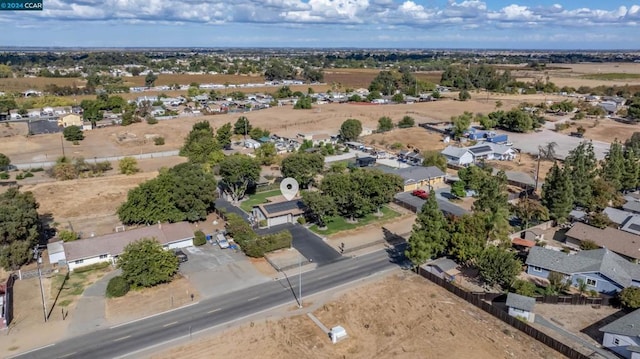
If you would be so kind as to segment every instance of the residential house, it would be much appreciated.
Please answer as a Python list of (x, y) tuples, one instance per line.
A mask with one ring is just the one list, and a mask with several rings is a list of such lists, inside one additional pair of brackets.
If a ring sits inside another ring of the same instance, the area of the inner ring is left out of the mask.
[(81, 128), (83, 127), (83, 120), (81, 116), (74, 114), (69, 114), (67, 115), (59, 118), (58, 121), (58, 126), (61, 127), (77, 126)]
[(466, 166), (470, 164), (474, 163), (474, 159), (473, 155), (467, 148), (463, 148), (452, 146), (447, 146), (441, 153), (447, 160), (447, 162), (453, 165), (458, 166)]
[(603, 211), (611, 221), (617, 225), (620, 230), (638, 235), (640, 236), (640, 215), (638, 214), (610, 207), (606, 207)]
[(599, 329), (604, 334), (602, 344), (604, 347), (628, 359), (640, 359), (640, 309), (638, 309), (610, 323)]
[(640, 236), (634, 234), (610, 227), (602, 229), (580, 222), (576, 222), (566, 234), (566, 244), (575, 248), (580, 248), (580, 244), (584, 241), (591, 241), (601, 247), (606, 248), (630, 260), (636, 261), (640, 260)]
[(616, 103), (612, 101), (605, 101), (598, 103), (598, 106), (604, 110), (607, 114), (615, 114), (618, 109), (618, 107)]
[(255, 140), (251, 139), (248, 139), (244, 140), (244, 145), (246, 148), (255, 149), (259, 148), (261, 145), (261, 143)]
[(407, 164), (414, 166), (422, 166), (422, 164), (424, 160), (424, 158), (419, 152), (411, 151), (404, 156), (404, 159)]
[(261, 221), (265, 221), (264, 226), (269, 227), (289, 223), (295, 223), (299, 217), (303, 216), (305, 212), (303, 201), (299, 198), (286, 201), (282, 196), (275, 196), (277, 197), (268, 198), (269, 203), (254, 206), (252, 212), (253, 217), (258, 223)]
[[(535, 179), (527, 173), (518, 171), (512, 171), (508, 170), (504, 172), (507, 178), (507, 184), (519, 187), (523, 189), (533, 189), (536, 184)], [(500, 171), (494, 168), (493, 171), (493, 175), (495, 175)], [(537, 186), (541, 186), (540, 182)]]
[(627, 287), (634, 286), (640, 286), (640, 265), (635, 264), (605, 248), (601, 249), (581, 251), (576, 254), (570, 254), (537, 246), (530, 249), (526, 262), (528, 274), (536, 277), (547, 278), (552, 271), (563, 274), (571, 281), (572, 285), (577, 286), (579, 279), (583, 281), (589, 290), (595, 290), (600, 293), (612, 295)]
[(521, 318), (529, 322), (534, 322), (535, 316), (533, 311), (535, 304), (535, 298), (530, 297), (521, 295), (514, 293), (508, 293), (507, 296), (506, 305), (508, 308), (508, 314), (513, 317)]
[(516, 153), (514, 149), (510, 146), (503, 145), (492, 143), (482, 143), (466, 148), (473, 154), (474, 162), (478, 162), (481, 160), (512, 160), (516, 157)]
[(460, 273), (458, 268), (458, 264), (454, 261), (450, 259), (445, 257), (441, 257), (426, 263), (422, 265), (422, 269), (448, 281), (454, 281), (456, 275)]
[(91, 121), (83, 121), (82, 130), (84, 131), (88, 131), (93, 129), (93, 125)]
[(155, 117), (159, 117), (164, 116), (166, 112), (164, 108), (161, 106), (153, 106), (150, 112), (151, 116)]
[[(422, 207), (426, 201), (408, 192), (401, 192), (394, 195), (394, 202), (399, 205), (416, 213), (420, 212)], [(452, 203), (447, 200), (439, 198), (436, 198), (438, 207), (445, 216), (460, 217), (470, 213), (469, 211)]]
[(544, 240), (544, 231), (538, 228), (531, 228), (525, 230), (520, 234), (521, 238), (526, 240), (533, 241), (540, 241)]
[(403, 178), (404, 182), (403, 192), (410, 192), (414, 190), (426, 187), (436, 187), (444, 183), (445, 175), (438, 167), (432, 166), (428, 167), (416, 166), (401, 168), (393, 168), (384, 166), (376, 167), (376, 168), (384, 172), (398, 175)]
[(332, 135), (327, 133), (321, 132), (316, 133), (301, 133), (297, 134), (297, 138), (303, 140), (311, 141), (314, 146), (322, 145), (328, 143), (332, 144), (336, 144), (338, 139), (338, 135)]
[(193, 245), (194, 232), (190, 225), (186, 222), (179, 222), (154, 225), (122, 232), (118, 232), (102, 236), (84, 239), (63, 243), (64, 252), (64, 256), (60, 255), (60, 252), (56, 250), (59, 242), (48, 243), (47, 247), (49, 250), (49, 259), (50, 263), (59, 263), (66, 262), (70, 271), (80, 267), (103, 262), (115, 263), (118, 257), (127, 245), (143, 238), (155, 238), (164, 248), (168, 249), (188, 247)]

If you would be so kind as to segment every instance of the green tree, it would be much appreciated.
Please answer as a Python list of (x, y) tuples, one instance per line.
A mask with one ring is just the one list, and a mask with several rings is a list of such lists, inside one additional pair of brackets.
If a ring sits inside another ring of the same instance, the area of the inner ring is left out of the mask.
[(584, 141), (580, 143), (577, 147), (570, 151), (565, 160), (565, 168), (573, 186), (574, 204), (588, 209), (593, 198), (593, 187), (597, 172), (597, 162), (592, 143)]
[(398, 128), (410, 128), (415, 126), (415, 120), (410, 116), (406, 115), (397, 123)]
[[(529, 113), (519, 108), (515, 108), (505, 113), (499, 111), (500, 115), (493, 116), (497, 119), (499, 126), (509, 131), (525, 133), (531, 131), (534, 127), (535, 122)], [(490, 113), (490, 118), (492, 117)]]
[(390, 118), (386, 116), (382, 116), (378, 121), (378, 126), (377, 131), (380, 132), (387, 132), (393, 129), (394, 126), (392, 121), (391, 118)]
[(356, 141), (362, 132), (362, 125), (360, 121), (356, 119), (346, 119), (342, 124), (339, 132), (341, 139), (347, 142), (350, 141)]
[(153, 87), (155, 84), (155, 82), (157, 79), (159, 77), (152, 72), (150, 72), (146, 75), (145, 80), (145, 86), (148, 88)]
[(447, 250), (448, 254), (452, 256), (462, 263), (470, 264), (475, 262), (486, 246), (485, 221), (483, 215), (475, 213), (468, 214), (458, 218), (455, 218), (450, 221), (448, 230), (451, 236), (449, 248)]
[(212, 154), (221, 151), (222, 146), (218, 142), (214, 136), (214, 133), (208, 121), (201, 121), (193, 125), (192, 129), (189, 133), (182, 148), (180, 150), (180, 155), (188, 158), (191, 163), (203, 164), (210, 162)]
[(9, 157), (2, 153), (0, 153), (0, 170), (5, 170), (10, 166), (11, 162)]
[(40, 232), (40, 223), (37, 210), (38, 204), (35, 199), (32, 192), (27, 192), (21, 193), (17, 188), (13, 187), (0, 195), (0, 266), (8, 271), (14, 270), (26, 263), (32, 258), (31, 251), (37, 242)]
[(223, 188), (230, 196), (236, 202), (243, 198), (249, 185), (254, 183), (259, 179), (261, 169), (258, 161), (248, 156), (239, 154), (235, 154), (227, 157), (219, 163), (219, 172), (222, 179)]
[(105, 295), (109, 298), (121, 297), (125, 295), (129, 292), (130, 288), (129, 282), (121, 276), (117, 276), (110, 279), (107, 286)]
[(0, 96), (0, 111), (1, 113), (5, 113), (11, 110), (18, 109), (18, 106), (16, 102), (12, 97), (6, 96)]
[(580, 249), (583, 250), (592, 250), (601, 248), (594, 242), (590, 240), (585, 240), (580, 242)]
[(268, 143), (264, 143), (254, 151), (256, 158), (261, 165), (265, 165), (267, 166), (271, 165), (275, 163), (277, 159), (277, 150), (274, 143), (270, 142), (266, 142)]
[(234, 125), (234, 134), (239, 135), (248, 135), (252, 129), (252, 127), (249, 121), (245, 116), (240, 116)]
[(588, 223), (592, 226), (597, 227), (603, 229), (614, 224), (611, 220), (606, 213), (598, 212), (596, 212), (589, 215), (589, 221)]
[(467, 189), (478, 191), (481, 185), (485, 178), (491, 174), (491, 170), (489, 167), (485, 168), (478, 166), (468, 166), (470, 167), (463, 168), (458, 171), (458, 175), (461, 180), (465, 183)]
[(303, 202), (307, 209), (307, 216), (312, 217), (319, 227), (325, 227), (329, 219), (337, 214), (335, 202), (334, 202), (332, 197), (323, 195), (320, 191), (303, 191), (302, 196)]
[(625, 149), (624, 158), (624, 169), (623, 174), (621, 178), (621, 185), (623, 190), (627, 191), (631, 190), (635, 190), (640, 184), (640, 160), (638, 157), (638, 153), (640, 153), (640, 149), (636, 149), (633, 147), (629, 147)]
[(159, 222), (177, 222), (187, 220), (193, 222), (205, 219), (213, 209), (217, 191), (217, 185), (212, 173), (205, 171), (201, 165), (189, 163), (183, 163), (168, 170), (163, 169), (157, 177), (141, 184), (128, 192), (127, 199), (118, 209), (119, 219), (125, 224), (151, 224)]
[(512, 290), (517, 294), (530, 297), (533, 297), (537, 295), (537, 288), (535, 284), (531, 282), (526, 280), (516, 279), (512, 285)]
[(470, 92), (464, 89), (459, 92), (459, 96), (458, 97), (460, 101), (466, 101), (471, 99), (471, 97)]
[(404, 181), (400, 176), (393, 174), (385, 173), (379, 170), (374, 170), (370, 171), (356, 171), (350, 174), (354, 181), (360, 183), (361, 193), (368, 198), (373, 208), (379, 211), (382, 205), (386, 204), (392, 201), (395, 194), (402, 191), (403, 187)]
[(125, 157), (119, 161), (119, 169), (121, 174), (130, 175), (134, 174), (140, 171), (139, 167), (138, 169), (138, 164), (136, 159), (132, 157)]
[(57, 234), (58, 238), (64, 242), (68, 242), (77, 240), (81, 237), (78, 234), (70, 230), (60, 230)]
[(455, 139), (461, 138), (465, 131), (469, 129), (473, 115), (472, 113), (465, 111), (463, 114), (456, 117), (455, 116), (451, 118), (453, 125), (452, 132)]
[(549, 284), (547, 287), (547, 293), (556, 295), (565, 292), (569, 289), (571, 285), (571, 281), (563, 274), (555, 271), (551, 271), (547, 277)]
[(231, 123), (226, 123), (217, 129), (216, 134), (216, 139), (219, 145), (223, 148), (230, 148), (231, 142), (231, 138), (233, 134), (232, 131), (232, 127)]
[(452, 184), (451, 189), (451, 193), (456, 196), (460, 198), (462, 198), (466, 197), (466, 194), (464, 181), (457, 181)]
[(201, 230), (198, 230), (194, 232), (194, 237), (193, 242), (194, 246), (201, 246), (205, 244), (206, 244), (206, 237), (205, 233)]
[(427, 151), (422, 154), (424, 158), (422, 165), (426, 167), (434, 166), (440, 169), (441, 171), (446, 172), (447, 166), (447, 161), (446, 157), (437, 151)]
[(533, 221), (538, 222), (545, 221), (549, 219), (549, 210), (545, 207), (538, 201), (528, 197), (525, 197), (520, 199), (513, 209), (515, 214), (523, 223), (523, 228), (528, 228), (530, 223)]
[(435, 193), (431, 192), (416, 219), (411, 235), (408, 240), (408, 248), (404, 254), (416, 265), (420, 265), (432, 258), (443, 254), (448, 246), (450, 237), (447, 226), (447, 222), (437, 203)]
[(170, 282), (178, 270), (179, 263), (177, 257), (171, 252), (163, 249), (162, 245), (154, 238), (143, 238), (127, 245), (118, 259), (117, 265), (122, 271), (122, 277), (135, 288), (150, 287), (163, 283)]
[(621, 303), (627, 308), (631, 309), (635, 309), (640, 308), (640, 287), (627, 287), (622, 290), (618, 295)]
[(318, 153), (311, 153), (299, 152), (291, 154), (282, 160), (281, 169), (283, 176), (294, 178), (302, 188), (307, 188), (312, 184), (314, 179), (324, 168), (324, 157)]
[(264, 137), (268, 137), (270, 134), (271, 133), (267, 130), (262, 129), (258, 127), (253, 127), (255, 128), (252, 128), (249, 134), (250, 137), (255, 140), (258, 140)]
[(393, 95), (391, 101), (395, 102), (396, 103), (400, 103), (404, 102), (404, 95), (401, 93), (397, 93)]
[(364, 193), (362, 183), (356, 180), (356, 175), (352, 172), (346, 173), (331, 173), (326, 175), (320, 184), (320, 188), (323, 194), (332, 198), (340, 215), (353, 221), (370, 213), (376, 208), (372, 203), (368, 193)]
[(490, 285), (499, 285), (503, 288), (507, 288), (512, 285), (516, 277), (522, 270), (522, 265), (513, 252), (494, 246), (488, 246), (480, 255), (477, 262), (480, 276)]
[(78, 126), (73, 125), (67, 127), (63, 130), (63, 134), (64, 138), (68, 141), (79, 141), (84, 139), (84, 135), (81, 128)]
[(622, 189), (622, 181), (625, 168), (625, 162), (623, 146), (616, 138), (612, 144), (611, 142), (610, 148), (604, 159), (601, 163), (601, 177), (612, 185), (618, 191)]
[(303, 95), (296, 100), (295, 106), (294, 104), (294, 109), (311, 109), (312, 107), (312, 97)]
[(555, 220), (559, 223), (562, 223), (566, 221), (570, 212), (573, 208), (574, 196), (573, 186), (566, 169), (560, 169), (556, 162), (550, 170), (542, 187), (542, 203), (549, 211), (550, 218)]

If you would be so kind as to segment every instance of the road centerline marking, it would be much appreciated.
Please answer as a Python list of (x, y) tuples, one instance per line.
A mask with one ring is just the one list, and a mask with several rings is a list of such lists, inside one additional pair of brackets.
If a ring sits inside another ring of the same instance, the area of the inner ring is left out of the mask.
[(116, 342), (127, 339), (131, 337), (131, 335), (129, 335), (116, 339), (112, 340), (115, 342)]
[(74, 352), (58, 357), (59, 359), (64, 358), (70, 357), (71, 356), (77, 353), (78, 352)]
[(178, 322), (179, 321), (174, 321), (176, 322), (173, 322), (163, 325), (163, 327), (166, 327), (177, 324)]
[(214, 313), (219, 311), (223, 309), (222, 308), (218, 308), (207, 312), (207, 313), (211, 314), (209, 313)]
[(256, 297), (251, 298), (246, 301), (254, 301), (260, 298), (260, 296), (256, 296)]

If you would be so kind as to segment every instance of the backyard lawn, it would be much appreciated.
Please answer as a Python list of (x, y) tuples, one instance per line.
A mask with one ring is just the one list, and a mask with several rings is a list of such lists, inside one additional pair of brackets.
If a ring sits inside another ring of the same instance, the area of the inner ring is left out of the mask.
[(378, 217), (373, 214), (371, 214), (359, 219), (357, 223), (348, 223), (344, 217), (333, 217), (331, 221), (328, 221), (326, 230), (319, 230), (315, 224), (309, 228), (314, 232), (323, 235), (330, 235), (342, 231), (354, 229), (375, 222), (379, 222), (388, 220), (399, 216), (399, 213), (385, 206), (383, 206), (381, 210), (384, 216)]
[(240, 208), (247, 212), (251, 212), (254, 206), (260, 204), (267, 203), (266, 198), (282, 195), (279, 189), (275, 190), (268, 191), (262, 192), (258, 192), (254, 194), (249, 196), (249, 199), (245, 200), (240, 203)]

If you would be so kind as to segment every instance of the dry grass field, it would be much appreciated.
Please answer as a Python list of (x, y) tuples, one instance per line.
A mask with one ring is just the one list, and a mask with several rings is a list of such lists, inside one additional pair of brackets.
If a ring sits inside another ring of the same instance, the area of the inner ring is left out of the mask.
[(271, 318), (227, 330), (219, 334), (194, 340), (184, 345), (150, 356), (156, 359), (182, 358), (193, 359), (209, 358), (213, 356), (223, 358), (363, 358), (475, 358), (479, 359), (508, 358), (561, 358), (561, 355), (452, 295), (445, 290), (415, 275), (406, 274), (393, 276), (349, 291), (326, 304), (318, 303), (311, 312), (328, 328), (341, 324), (348, 332), (348, 338), (332, 346), (325, 333), (305, 315), (298, 315), (288, 318)]

